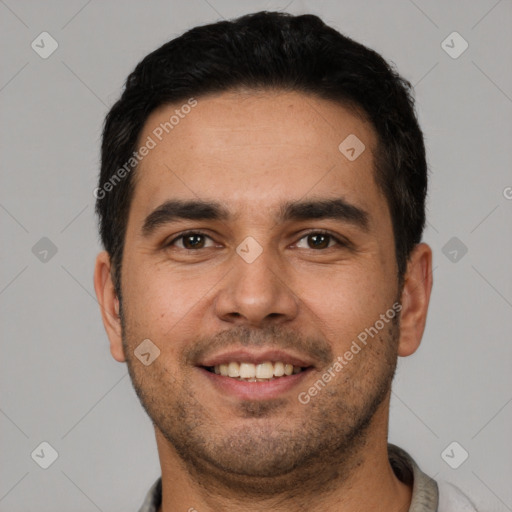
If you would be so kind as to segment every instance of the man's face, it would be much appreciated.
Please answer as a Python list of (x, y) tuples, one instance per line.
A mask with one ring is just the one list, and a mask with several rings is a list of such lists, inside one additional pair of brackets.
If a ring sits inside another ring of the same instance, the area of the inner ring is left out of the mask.
[[(346, 454), (354, 441), (362, 437), (371, 419), (385, 423), (389, 388), (396, 362), (398, 329), (396, 321), (388, 322), (371, 338), (338, 372), (331, 370), (337, 358), (345, 354), (361, 332), (375, 325), (399, 297), (392, 225), (387, 203), (374, 179), (375, 134), (371, 126), (340, 105), (295, 92), (239, 94), (229, 93), (204, 97), (140, 163), (127, 228), (122, 266), (123, 349), (135, 388), (150, 417), (171, 448), (196, 468), (241, 475), (282, 476), (305, 464)], [(213, 373), (211, 368), (222, 363), (290, 363), (308, 370), (267, 381), (248, 382)], [(139, 139), (142, 144), (160, 123), (166, 123), (179, 105), (171, 105), (152, 113)], [(190, 205), (188, 218), (170, 208), (147, 218), (167, 201), (215, 203), (220, 211)], [(134, 356), (134, 350), (146, 338), (159, 348), (161, 354), (147, 367)], [(337, 147), (353, 133), (367, 148), (352, 162)], [(330, 368), (332, 379), (306, 402), (303, 396)]]

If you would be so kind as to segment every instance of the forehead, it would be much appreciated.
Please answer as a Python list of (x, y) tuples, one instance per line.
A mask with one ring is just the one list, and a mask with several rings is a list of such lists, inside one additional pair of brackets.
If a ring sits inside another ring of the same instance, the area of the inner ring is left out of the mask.
[[(352, 110), (339, 104), (297, 92), (260, 91), (256, 92), (230, 92), (197, 98), (195, 107), (185, 108), (186, 102), (161, 107), (149, 116), (139, 137), (139, 147), (151, 138), (155, 145), (141, 161), (136, 172), (136, 184), (132, 207), (144, 215), (170, 197), (181, 199), (197, 198), (218, 200), (234, 210), (250, 210), (252, 205), (262, 216), (261, 205), (264, 200), (269, 208), (310, 195), (334, 198), (338, 196), (348, 197), (367, 209), (373, 203), (382, 208), (383, 198), (374, 181), (374, 153), (377, 139), (372, 126)], [(345, 140), (360, 151), (364, 146), (364, 150), (354, 161), (347, 157)]]

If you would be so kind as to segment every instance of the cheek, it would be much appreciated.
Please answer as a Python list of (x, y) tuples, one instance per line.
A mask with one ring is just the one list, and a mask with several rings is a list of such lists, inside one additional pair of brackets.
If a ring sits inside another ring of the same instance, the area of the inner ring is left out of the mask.
[(375, 266), (353, 266), (339, 267), (329, 272), (310, 272), (306, 275), (295, 274), (294, 288), (302, 304), (304, 315), (309, 316), (323, 336), (330, 340), (335, 350), (341, 351), (366, 328), (374, 325), (377, 319), (392, 306), (395, 297), (389, 280), (385, 279), (382, 270)]
[(143, 334), (166, 342), (170, 339), (183, 337), (185, 331), (190, 328), (190, 323), (197, 330), (198, 315), (202, 316), (209, 298), (208, 290), (214, 292), (215, 286), (222, 277), (222, 273), (212, 272), (206, 272), (195, 269), (178, 270), (170, 266), (167, 262), (153, 263), (145, 265), (143, 261), (126, 263), (126, 275), (130, 278), (123, 280), (123, 299), (126, 304), (127, 318), (130, 322), (130, 326), (139, 334)]

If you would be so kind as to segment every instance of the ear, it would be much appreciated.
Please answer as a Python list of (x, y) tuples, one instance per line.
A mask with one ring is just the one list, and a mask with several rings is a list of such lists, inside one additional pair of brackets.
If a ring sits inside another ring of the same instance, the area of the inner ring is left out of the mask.
[(408, 262), (401, 299), (402, 307), (400, 321), (400, 337), (398, 349), (398, 355), (404, 357), (413, 354), (419, 346), (422, 338), (425, 326), (431, 291), (433, 283), (432, 270), (432, 252), (430, 247), (424, 243), (417, 244), (412, 252)]
[(102, 251), (97, 257), (95, 266), (94, 277), (94, 285), (98, 302), (100, 306), (104, 326), (110, 341), (110, 351), (115, 360), (122, 362), (126, 361), (124, 354), (122, 343), (122, 333), (121, 322), (119, 314), (119, 302), (111, 276), (111, 267), (110, 256), (106, 251)]

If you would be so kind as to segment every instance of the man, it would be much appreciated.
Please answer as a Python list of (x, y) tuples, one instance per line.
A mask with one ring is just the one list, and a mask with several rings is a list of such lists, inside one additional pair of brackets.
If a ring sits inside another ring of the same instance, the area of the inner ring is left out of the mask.
[(336, 32), (316, 17), (264, 12), (193, 29), (147, 56), (128, 78), (123, 95), (107, 116), (103, 137), (101, 174), (96, 196), (104, 252), (97, 257), (94, 282), (113, 358), (126, 363), (136, 392), (154, 424), (162, 474), (148, 494), (141, 512), (206, 511), (448, 511), (475, 510), (457, 489), (443, 487), (423, 473), (407, 453), (387, 442), (390, 390), (398, 356), (408, 356), (418, 348), (424, 330), (432, 282), (432, 250), (420, 240), (424, 226), (427, 173), (423, 137), (415, 116), (409, 85), (378, 54)]

